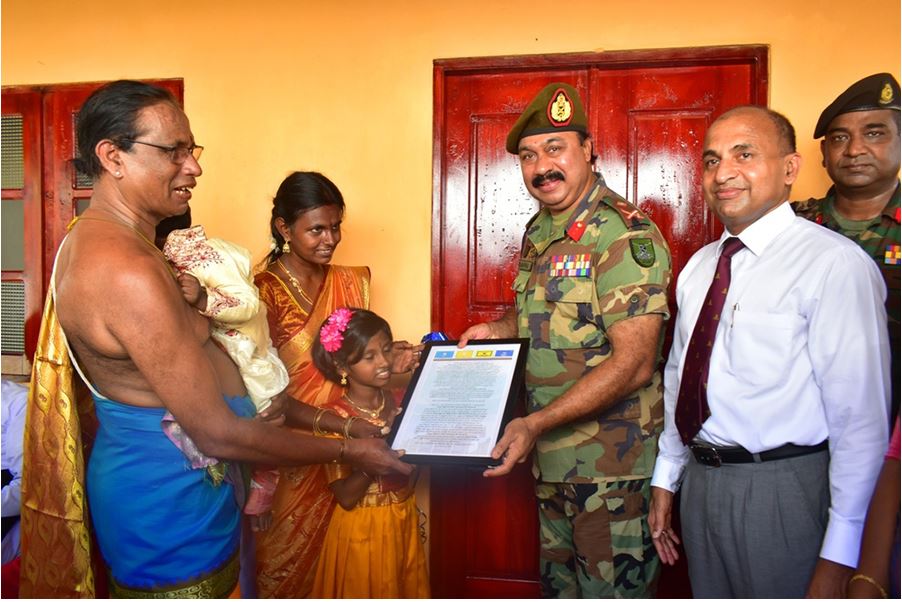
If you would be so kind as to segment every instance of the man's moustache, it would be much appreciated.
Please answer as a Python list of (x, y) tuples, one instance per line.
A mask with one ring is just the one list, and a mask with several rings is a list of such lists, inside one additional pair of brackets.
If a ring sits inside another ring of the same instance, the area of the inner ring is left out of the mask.
[(533, 178), (532, 183), (532, 187), (538, 187), (547, 181), (552, 181), (557, 180), (564, 181), (565, 179), (564, 175), (561, 172), (553, 171), (547, 173), (543, 175), (538, 175)]

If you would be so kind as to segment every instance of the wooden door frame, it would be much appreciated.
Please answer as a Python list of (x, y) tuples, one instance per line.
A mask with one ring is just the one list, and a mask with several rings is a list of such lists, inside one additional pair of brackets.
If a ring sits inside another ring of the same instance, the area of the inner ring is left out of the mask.
[[(623, 50), (603, 52), (548, 54), (447, 59), (435, 59), (433, 70), (433, 167), (432, 242), (431, 257), (433, 266), (439, 266), (443, 258), (442, 235), (444, 228), (443, 201), (446, 175), (443, 166), (443, 142), (446, 136), (445, 119), (445, 79), (452, 75), (486, 73), (512, 73), (520, 71), (585, 68), (622, 69), (682, 65), (689, 67), (709, 65), (747, 63), (751, 70), (751, 80), (758, 83), (750, 90), (751, 104), (767, 105), (768, 95), (768, 74), (769, 46), (763, 44), (638, 50)], [(431, 277), (431, 330), (442, 329), (441, 319), (445, 302), (440, 270), (433, 269)]]

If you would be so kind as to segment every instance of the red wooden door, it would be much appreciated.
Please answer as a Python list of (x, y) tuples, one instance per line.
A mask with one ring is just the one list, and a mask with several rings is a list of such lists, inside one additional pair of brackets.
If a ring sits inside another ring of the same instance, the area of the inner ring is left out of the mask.
[[(6, 372), (6, 356), (32, 358), (39, 330), (42, 300), (41, 207), (41, 94), (31, 90), (16, 90), (4, 93), (2, 97), (3, 131), (3, 156), (4, 166), (2, 184), (3, 219), (10, 222), (2, 224), (5, 237), (9, 229), (21, 229), (20, 233), (10, 232), (10, 241), (4, 241), (2, 287), (4, 308), (2, 330), (4, 361), (4, 372)], [(24, 372), (27, 368), (22, 361), (17, 372)], [(18, 135), (5, 129), (17, 130)], [(13, 250), (5, 245), (18, 247)]]
[[(574, 84), (583, 98), (599, 160), (597, 166), (610, 187), (649, 213), (669, 241), (676, 275), (694, 251), (721, 234), (721, 227), (706, 209), (701, 193), (700, 151), (707, 125), (723, 110), (741, 104), (766, 104), (767, 47), (752, 46), (436, 61), (434, 73), (435, 105), (433, 232), (432, 327), (456, 337), (470, 324), (499, 317), (514, 300), (510, 289), (525, 222), (539, 207), (524, 188), (516, 157), (504, 151), (504, 138), (519, 114), (542, 87), (555, 80)], [(433, 468), (431, 482), (431, 566), (434, 596), (443, 597), (534, 597), (538, 595), (538, 536), (532, 477), (526, 464), (509, 477), (486, 481), (477, 469)], [(667, 578), (664, 574), (661, 594), (667, 594)]]

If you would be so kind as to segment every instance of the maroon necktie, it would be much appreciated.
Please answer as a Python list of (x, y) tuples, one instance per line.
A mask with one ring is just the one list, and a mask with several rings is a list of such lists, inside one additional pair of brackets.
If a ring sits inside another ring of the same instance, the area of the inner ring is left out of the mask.
[(712, 349), (719, 322), (731, 280), (731, 257), (745, 246), (737, 237), (730, 237), (724, 243), (712, 282), (705, 299), (690, 339), (685, 359), (675, 413), (675, 422), (683, 443), (688, 445), (700, 429), (702, 424), (710, 415), (706, 390)]

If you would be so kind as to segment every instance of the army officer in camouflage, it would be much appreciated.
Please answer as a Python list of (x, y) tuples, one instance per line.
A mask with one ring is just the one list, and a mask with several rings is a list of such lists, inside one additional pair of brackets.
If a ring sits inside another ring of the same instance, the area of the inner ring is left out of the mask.
[(834, 184), (823, 199), (813, 199), (792, 205), (797, 214), (850, 238), (875, 260), (887, 286), (886, 304), (892, 357), (892, 417), (898, 416), (900, 399), (900, 265), (902, 258), (900, 247), (900, 86), (890, 73), (878, 73), (859, 80), (836, 98), (821, 114), (815, 128), (814, 139), (823, 138), (821, 145), (824, 166)]
[(659, 365), (664, 322), (668, 317), (667, 289), (671, 276), (670, 252), (659, 230), (641, 211), (607, 188), (601, 176), (591, 170), (594, 156), (581, 100), (572, 86), (556, 82), (543, 89), (522, 114), (507, 137), (507, 151), (518, 155), (526, 187), (542, 206), (527, 226), (515, 282), (516, 306), (498, 321), (473, 325), (460, 337), (462, 346), (470, 339), (528, 337), (531, 343), (527, 360), (528, 415), (510, 422), (493, 453), (503, 464), (484, 473), (487, 477), (505, 475), (536, 448), (535, 470), (540, 522), (542, 589), (545, 597), (647, 597), (652, 594), (660, 566), (646, 524), (650, 478), (654, 465), (657, 440), (663, 424), (663, 391)]

